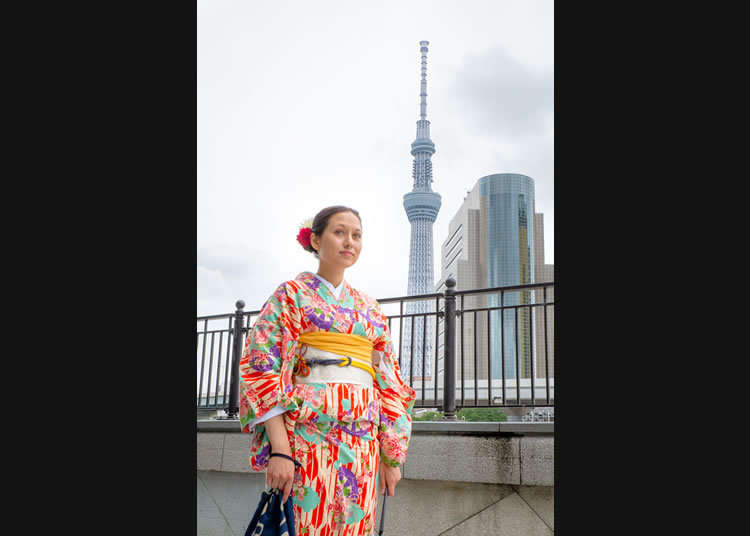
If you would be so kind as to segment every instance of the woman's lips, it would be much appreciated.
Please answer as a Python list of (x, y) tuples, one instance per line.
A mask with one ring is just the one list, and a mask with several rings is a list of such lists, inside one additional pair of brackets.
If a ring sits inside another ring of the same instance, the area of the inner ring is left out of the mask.
[(348, 251), (342, 251), (341, 254), (344, 255), (350, 256), (353, 257), (353, 253)]

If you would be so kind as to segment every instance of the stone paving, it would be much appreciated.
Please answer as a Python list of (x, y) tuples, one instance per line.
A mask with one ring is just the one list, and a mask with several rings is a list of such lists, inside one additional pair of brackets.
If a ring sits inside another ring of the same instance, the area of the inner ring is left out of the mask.
[(224, 536), (243, 535), (259, 501), (261, 493), (264, 489), (265, 473), (249, 474), (209, 471), (197, 471), (198, 520), (197, 518), (198, 536)]
[[(553, 534), (553, 488), (549, 486), (520, 486), (467, 482), (432, 481), (403, 479), (398, 485), (395, 496), (388, 498), (384, 536), (442, 536), (491, 534), (495, 536), (547, 536)], [(197, 471), (198, 511), (198, 536), (243, 536), (264, 487), (265, 474), (261, 473), (239, 473), (216, 471)], [(375, 527), (380, 525), (378, 516)]]

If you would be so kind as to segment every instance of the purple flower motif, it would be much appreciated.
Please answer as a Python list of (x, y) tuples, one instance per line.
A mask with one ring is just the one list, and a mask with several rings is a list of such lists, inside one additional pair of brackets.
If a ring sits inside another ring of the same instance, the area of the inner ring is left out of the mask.
[(254, 348), (251, 352), (249, 359), (249, 364), (250, 368), (254, 369), (260, 372), (265, 372), (271, 370), (273, 367), (274, 361), (271, 356), (260, 351), (255, 349)]
[(382, 324), (376, 321), (371, 318), (370, 314), (372, 310), (368, 309), (363, 314), (363, 315), (372, 325), (381, 329), (385, 328), (386, 324)]
[(387, 428), (392, 428), (394, 425), (394, 421), (390, 420), (385, 414), (381, 412), (380, 415), (380, 421), (381, 425), (385, 424)]
[(272, 345), (269, 351), (270, 354), (277, 358), (280, 358), (280, 347), (275, 344), (273, 345)]
[(304, 310), (305, 314), (310, 321), (312, 323), (320, 329), (326, 331), (330, 329), (333, 323), (333, 318), (327, 321), (325, 315), (325, 313), (321, 313), (319, 316), (315, 314), (314, 309), (310, 306), (305, 306)]
[(361, 437), (367, 435), (368, 431), (366, 429), (358, 430), (356, 423), (352, 423), (351, 430), (344, 425), (339, 425), (336, 427), (352, 435), (357, 437)]
[(321, 281), (317, 278), (313, 276), (312, 275), (307, 282), (309, 286), (313, 289), (317, 291), (319, 288)]
[(269, 442), (260, 452), (257, 456), (256, 461), (257, 466), (264, 466), (267, 461), (269, 457), (271, 446)]
[(355, 310), (351, 308), (347, 308), (342, 306), (337, 308), (337, 313), (343, 315), (345, 314), (349, 316), (351, 322), (355, 322), (356, 321)]
[(349, 499), (358, 499), (359, 495), (359, 491), (355, 475), (348, 469), (344, 466), (340, 466), (338, 470), (338, 479), (342, 482), (342, 486), (349, 487), (351, 491), (348, 496)]

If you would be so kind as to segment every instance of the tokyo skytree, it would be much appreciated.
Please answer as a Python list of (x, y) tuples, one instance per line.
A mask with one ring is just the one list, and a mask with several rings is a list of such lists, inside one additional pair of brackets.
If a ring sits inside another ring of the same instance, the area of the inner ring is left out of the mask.
[[(403, 203), (411, 228), (411, 235), (407, 295), (429, 294), (434, 292), (433, 257), (433, 238), (432, 227), (441, 206), (441, 195), (431, 190), (432, 176), (432, 166), (431, 157), (435, 152), (435, 146), (430, 137), (430, 123), (426, 118), (426, 81), (428, 41), (420, 41), (421, 63), (420, 119), (416, 123), (416, 139), (411, 145), (411, 153), (414, 157), (412, 174), (413, 180), (413, 190), (403, 196)], [(434, 343), (434, 320), (428, 316), (425, 327), (422, 317), (407, 317), (403, 318), (402, 341), (402, 350), (400, 354), (402, 376), (407, 382), (410, 377), (419, 378), (432, 377), (431, 354)], [(422, 313), (434, 311), (434, 299), (421, 302), (406, 302), (404, 312), (408, 314)]]

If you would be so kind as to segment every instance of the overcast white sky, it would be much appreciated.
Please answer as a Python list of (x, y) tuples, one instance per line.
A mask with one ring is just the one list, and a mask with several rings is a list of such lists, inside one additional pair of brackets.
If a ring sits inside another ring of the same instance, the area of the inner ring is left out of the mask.
[(329, 204), (344, 204), (359, 210), (363, 225), (363, 249), (359, 260), (345, 275), (350, 284), (377, 298), (406, 295), (410, 230), (401, 197), (412, 189), (410, 144), (414, 140), (419, 112), (420, 40), (430, 41), (427, 62), (427, 115), (436, 152), (433, 156), (433, 190), (442, 195), (442, 207), (434, 225), (435, 273), (439, 279), (439, 247), (447, 236), (448, 224), (468, 192), (482, 175), (511, 172), (526, 174), (535, 180), (536, 210), (545, 214), (545, 262), (554, 263), (554, 136), (553, 103), (554, 53), (553, 1), (546, 0), (379, 1), (310, 0), (198, 0), (197, 165), (198, 315), (233, 312), (236, 299), (244, 299), (247, 310), (258, 310), (278, 284), (304, 270), (316, 271), (318, 262), (295, 241), (298, 224)]

